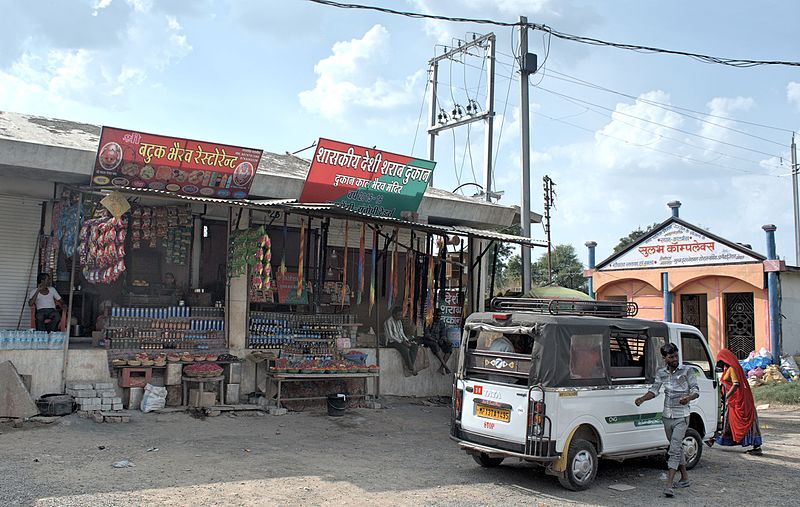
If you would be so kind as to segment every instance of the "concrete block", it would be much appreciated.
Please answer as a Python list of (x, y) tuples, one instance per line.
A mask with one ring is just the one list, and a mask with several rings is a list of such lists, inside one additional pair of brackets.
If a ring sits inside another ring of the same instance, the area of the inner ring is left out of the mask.
[(90, 416), (90, 412), (85, 410), (78, 410), (77, 413), (79, 417), (83, 418), (87, 418)]
[(130, 416), (121, 416), (120, 419), (122, 423), (129, 423), (130, 421)]
[(231, 383), (226, 385), (226, 390), (225, 399), (227, 404), (238, 404), (240, 399), (240, 384), (236, 383)]
[(180, 406), (182, 403), (182, 385), (167, 385), (166, 387), (167, 391), (166, 406)]
[(278, 416), (287, 414), (288, 410), (284, 408), (273, 407), (269, 407), (268, 411), (270, 415)]
[[(110, 398), (110, 403), (115, 404), (121, 404), (122, 402), (122, 398), (120, 397), (112, 397), (114, 398)], [(104, 399), (107, 400), (108, 398)]]
[(94, 389), (99, 390), (114, 390), (115, 386), (114, 383), (108, 382), (99, 382), (92, 384), (94, 385)]
[(93, 412), (92, 414), (92, 418), (96, 423), (100, 423), (104, 422), (104, 416), (98, 412)]
[(140, 387), (133, 387), (124, 389), (125, 398), (126, 398), (125, 404), (126, 408), (138, 410), (140, 407), (144, 391), (144, 388)]
[(176, 385), (180, 385), (181, 381), (182, 371), (183, 365), (179, 363), (168, 363), (164, 372), (164, 385), (167, 386)]
[(38, 414), (39, 411), (35, 403), (13, 364), (9, 361), (5, 361), (0, 364), (0, 417), (22, 418), (31, 417)]
[(117, 403), (119, 404), (113, 404), (111, 409), (116, 411), (118, 410), (122, 410), (123, 408), (123, 404), (121, 403)]
[(98, 394), (101, 398), (111, 398), (116, 397), (116, 393), (113, 389), (109, 391), (99, 391)]
[(109, 417), (105, 417), (106, 422), (117, 423), (123, 422), (121, 420), (121, 417), (117, 416), (111, 416)]
[(92, 384), (78, 381), (76, 382), (67, 382), (67, 387), (72, 389), (81, 390), (90, 390), (94, 388)]
[(212, 392), (203, 392), (201, 397), (199, 389), (191, 389), (189, 392), (189, 406), (200, 407), (204, 407), (211, 406), (215, 405), (216, 399), (216, 393)]
[(97, 396), (97, 392), (92, 389), (85, 390), (81, 389), (75, 389), (70, 393), (73, 397), (80, 398), (89, 398)]

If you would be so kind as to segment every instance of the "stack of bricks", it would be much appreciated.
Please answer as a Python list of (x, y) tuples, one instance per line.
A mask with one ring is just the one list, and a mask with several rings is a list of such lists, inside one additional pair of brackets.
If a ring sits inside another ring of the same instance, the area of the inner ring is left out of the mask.
[(114, 384), (110, 382), (67, 382), (67, 393), (73, 397), (78, 405), (79, 415), (86, 417), (91, 417), (98, 422), (129, 422), (129, 416), (123, 412), (122, 398), (117, 395)]

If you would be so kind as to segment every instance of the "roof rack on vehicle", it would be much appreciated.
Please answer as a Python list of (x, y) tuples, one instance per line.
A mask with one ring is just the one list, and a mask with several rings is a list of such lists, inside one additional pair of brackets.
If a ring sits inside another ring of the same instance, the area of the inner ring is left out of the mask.
[(593, 316), (614, 318), (633, 317), (638, 313), (638, 305), (633, 302), (601, 301), (572, 300), (564, 299), (516, 298), (508, 297), (496, 297), (491, 300), (491, 309), (498, 311), (512, 311), (536, 313), (548, 313), (552, 315), (564, 315)]

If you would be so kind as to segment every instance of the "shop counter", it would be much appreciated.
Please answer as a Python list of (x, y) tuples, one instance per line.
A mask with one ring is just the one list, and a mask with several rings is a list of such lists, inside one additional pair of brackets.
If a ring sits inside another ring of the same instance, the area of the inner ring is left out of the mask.
[[(381, 373), (375, 372), (331, 373), (288, 373), (268, 371), (267, 376), (267, 398), (271, 399), (274, 392), (276, 395), (276, 402), (278, 407), (282, 408), (281, 401), (293, 401), (316, 400), (326, 399), (327, 396), (304, 397), (282, 398), (282, 384), (285, 382), (297, 382), (301, 381), (308, 382), (322, 381), (336, 379), (344, 379), (363, 378), (365, 383), (365, 394), (367, 391), (367, 382), (371, 377), (375, 383)], [(367, 395), (347, 395), (352, 398), (363, 397)]]

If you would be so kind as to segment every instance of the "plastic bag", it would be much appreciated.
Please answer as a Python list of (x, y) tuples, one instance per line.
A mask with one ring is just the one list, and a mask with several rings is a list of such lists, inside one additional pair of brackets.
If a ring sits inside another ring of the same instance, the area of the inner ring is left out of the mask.
[(160, 387), (147, 384), (145, 388), (140, 407), (142, 412), (146, 413), (160, 409), (165, 407), (166, 403), (167, 391), (166, 387)]
[(781, 358), (781, 368), (787, 371), (791, 377), (795, 377), (800, 375), (800, 370), (797, 363), (793, 357), (789, 355), (782, 355)]

